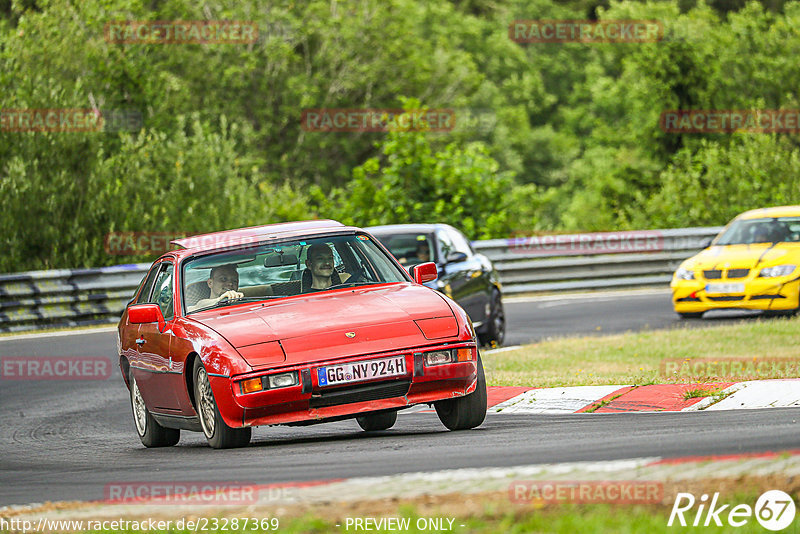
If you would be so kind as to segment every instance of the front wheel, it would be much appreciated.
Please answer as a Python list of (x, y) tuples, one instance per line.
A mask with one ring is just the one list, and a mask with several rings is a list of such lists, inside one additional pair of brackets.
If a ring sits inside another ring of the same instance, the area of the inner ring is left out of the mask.
[(135, 426), (138, 434), (143, 445), (148, 448), (159, 447), (173, 446), (178, 443), (180, 436), (180, 430), (163, 427), (158, 423), (149, 411), (146, 406), (133, 373), (131, 372), (129, 377), (130, 389), (130, 396)]
[(359, 425), (364, 431), (377, 431), (386, 430), (392, 427), (397, 422), (397, 412), (394, 411), (367, 415), (355, 418)]
[(212, 448), (218, 449), (244, 447), (251, 441), (252, 427), (238, 428), (232, 428), (225, 423), (220, 414), (214, 398), (209, 379), (201, 360), (197, 358), (194, 364), (194, 384), (196, 408), (205, 437)]
[(498, 289), (494, 289), (491, 297), (490, 314), (488, 318), (488, 322), (486, 334), (480, 336), (482, 344), (492, 347), (498, 347), (503, 345), (505, 336), (506, 327), (506, 323), (501, 294)]
[(433, 404), (442, 423), (450, 430), (463, 430), (477, 427), (484, 421), (488, 407), (485, 377), (480, 355), (478, 355), (477, 365), (478, 371), (476, 388), (474, 392), (462, 397), (438, 401)]

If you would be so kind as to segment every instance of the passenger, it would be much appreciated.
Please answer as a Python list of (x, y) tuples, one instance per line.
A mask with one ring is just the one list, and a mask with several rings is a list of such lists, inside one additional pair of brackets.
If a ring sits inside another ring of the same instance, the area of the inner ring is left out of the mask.
[(224, 299), (236, 299), (244, 297), (243, 293), (238, 292), (239, 280), (238, 272), (235, 264), (228, 264), (215, 267), (211, 269), (210, 276), (207, 282), (210, 292), (209, 298), (199, 300), (196, 304), (187, 306), (190, 311), (214, 305)]
[(351, 276), (347, 273), (338, 273), (334, 267), (334, 259), (332, 249), (326, 243), (318, 243), (309, 246), (307, 252), (306, 265), (307, 269), (304, 271), (302, 285), (304, 292), (313, 291), (320, 291), (345, 282)]

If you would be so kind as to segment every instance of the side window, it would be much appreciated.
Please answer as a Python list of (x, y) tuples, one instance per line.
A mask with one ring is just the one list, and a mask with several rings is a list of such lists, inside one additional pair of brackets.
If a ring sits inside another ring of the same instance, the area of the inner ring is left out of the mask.
[(135, 303), (140, 304), (149, 302), (149, 297), (156, 276), (160, 269), (160, 265), (154, 265), (147, 274), (140, 285), (141, 289)]
[(442, 261), (446, 261), (447, 256), (454, 251), (454, 246), (450, 237), (446, 231), (440, 229), (436, 232), (439, 248), (441, 253), (440, 257)]
[(161, 309), (164, 318), (168, 320), (173, 318), (174, 313), (173, 298), (173, 275), (174, 271), (172, 263), (165, 262), (160, 264), (157, 276), (155, 277), (154, 290), (151, 298), (146, 302), (158, 304)]
[(452, 238), (452, 242), (455, 252), (464, 252), (468, 256), (472, 256), (473, 252), (469, 242), (463, 234), (455, 229), (451, 229), (447, 234)]

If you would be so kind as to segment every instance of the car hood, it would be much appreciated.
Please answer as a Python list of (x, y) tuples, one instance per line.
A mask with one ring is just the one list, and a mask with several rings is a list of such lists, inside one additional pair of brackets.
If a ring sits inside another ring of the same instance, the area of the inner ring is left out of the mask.
[(797, 259), (797, 254), (790, 254), (793, 250), (797, 252), (799, 247), (784, 243), (780, 243), (774, 246), (767, 244), (737, 245), (713, 246), (703, 251), (686, 262), (686, 268), (693, 269), (702, 269), (749, 268), (762, 267), (779, 264)]
[(383, 287), (359, 288), (307, 295), (201, 312), (190, 316), (224, 336), (237, 350), (273, 341), (280, 341), (287, 362), (313, 361), (330, 358), (377, 352), (419, 345), (429, 342), (415, 321), (437, 317), (446, 317), (452, 320), (453, 328), (445, 328), (445, 332), (457, 330), (453, 312), (443, 298), (430, 289), (409, 283), (401, 283)]

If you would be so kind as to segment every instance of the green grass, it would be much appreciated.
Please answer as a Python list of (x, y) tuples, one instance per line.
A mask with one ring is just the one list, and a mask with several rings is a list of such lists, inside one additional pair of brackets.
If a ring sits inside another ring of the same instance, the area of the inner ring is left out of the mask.
[(684, 400), (688, 400), (694, 398), (702, 398), (719, 395), (723, 391), (719, 388), (713, 389), (709, 389), (701, 387), (686, 391), (683, 396)]
[[(779, 358), (798, 358), (797, 347), (800, 343), (800, 317), (747, 320), (731, 325), (659, 330), (603, 336), (593, 336), (551, 339), (514, 350), (483, 356), (488, 384), (492, 386), (528, 386), (545, 387), (591, 385), (689, 383), (723, 381), (727, 377), (713, 376), (666, 376), (661, 367), (664, 360), (687, 360), (723, 358), (743, 358), (760, 360)], [(762, 375), (757, 378), (787, 378), (787, 376)]]

